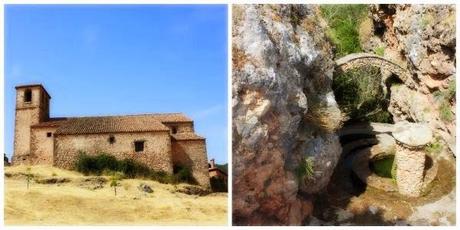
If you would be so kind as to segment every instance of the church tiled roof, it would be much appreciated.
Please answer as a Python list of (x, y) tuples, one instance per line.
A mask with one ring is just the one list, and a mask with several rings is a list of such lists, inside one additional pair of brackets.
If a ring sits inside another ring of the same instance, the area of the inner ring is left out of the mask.
[(51, 118), (47, 121), (32, 126), (33, 128), (40, 127), (58, 127), (55, 133), (64, 135), (71, 134), (89, 134), (106, 133), (129, 132), (169, 131), (169, 128), (162, 123), (187, 122), (191, 122), (193, 121), (182, 113), (159, 113), (155, 114), (130, 115), (122, 116), (110, 116), (88, 117)]
[(43, 127), (57, 127), (61, 125), (66, 121), (69, 119), (64, 117), (59, 117), (57, 118), (51, 118), (47, 121), (36, 124), (31, 126), (32, 128)]
[(171, 135), (173, 139), (178, 140), (202, 140), (206, 139), (194, 133), (190, 132), (186, 132), (184, 133), (179, 133), (173, 134)]

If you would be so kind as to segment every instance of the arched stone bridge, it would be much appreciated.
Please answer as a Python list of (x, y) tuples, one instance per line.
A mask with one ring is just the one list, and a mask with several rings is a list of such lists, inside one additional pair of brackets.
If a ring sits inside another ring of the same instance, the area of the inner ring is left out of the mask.
[(370, 65), (371, 66), (378, 67), (382, 69), (390, 72), (399, 77), (400, 81), (406, 82), (410, 77), (410, 73), (404, 68), (392, 61), (383, 57), (374, 54), (366, 53), (354, 53), (345, 56), (335, 61), (336, 67), (335, 65), (335, 70), (339, 72), (345, 72), (352, 69)]

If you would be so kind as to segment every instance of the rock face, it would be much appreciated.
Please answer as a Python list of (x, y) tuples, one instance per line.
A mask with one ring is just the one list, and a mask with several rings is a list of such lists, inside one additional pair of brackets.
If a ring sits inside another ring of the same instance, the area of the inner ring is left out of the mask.
[[(393, 116), (395, 122), (404, 120), (427, 123), (435, 136), (439, 136), (443, 142), (447, 145), (453, 154), (455, 154), (455, 113), (456, 109), (455, 92), (455, 54), (456, 50), (455, 23), (455, 5), (371, 5), (370, 12), (373, 23), (374, 36), (370, 40), (378, 40), (379, 46), (385, 47), (384, 56), (405, 67), (412, 73), (412, 80), (402, 85), (393, 84), (390, 89), (391, 93), (390, 104), (388, 110)], [(455, 96), (445, 96), (453, 93)]]
[[(232, 46), (233, 54), (232, 97), (233, 117), (233, 212), (235, 225), (266, 225), (273, 224), (298, 225), (312, 212), (312, 202), (307, 198), (309, 193), (315, 193), (324, 188), (327, 184), (341, 153), (341, 147), (335, 131), (340, 127), (342, 118), (330, 86), (334, 65), (331, 48), (325, 38), (324, 29), (326, 25), (319, 15), (318, 5), (234, 5), (233, 10)], [(303, 162), (310, 162), (314, 172), (310, 174), (302, 173)]]

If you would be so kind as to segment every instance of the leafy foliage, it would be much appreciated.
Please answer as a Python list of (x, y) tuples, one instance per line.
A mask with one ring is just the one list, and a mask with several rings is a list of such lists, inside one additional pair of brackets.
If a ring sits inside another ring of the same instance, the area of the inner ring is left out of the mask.
[(306, 159), (304, 159), (301, 161), (296, 169), (296, 174), (299, 179), (310, 178), (314, 175), (314, 163), (312, 159), (308, 158)]
[(455, 80), (453, 80), (449, 82), (448, 89), (446, 90), (441, 91), (437, 91), (433, 93), (434, 97), (438, 104), (439, 111), (439, 115), (441, 119), (441, 120), (446, 121), (448, 122), (453, 120), (454, 119), (454, 115), (451, 110), (451, 101), (455, 100), (456, 90)]
[(111, 180), (110, 186), (114, 188), (114, 194), (116, 197), (117, 193), (117, 188), (120, 184), (119, 181), (123, 178), (123, 174), (119, 172), (114, 172), (111, 177), (110, 182)]
[(375, 54), (379, 56), (384, 56), (385, 51), (385, 47), (383, 46), (379, 47), (378, 47), (374, 49)]
[(334, 4), (332, 5), (326, 4), (320, 6), (321, 13), (328, 23), (329, 27), (327, 35), (336, 48), (336, 54), (340, 57), (352, 53), (360, 52), (362, 51), (359, 38), (359, 25), (365, 17), (367, 12), (367, 5), (359, 4)]
[(163, 171), (155, 171), (142, 164), (130, 159), (117, 160), (114, 156), (104, 153), (94, 156), (90, 156), (83, 152), (81, 152), (75, 165), (76, 170), (86, 175), (111, 175), (115, 172), (121, 173), (122, 177), (131, 178), (149, 178), (157, 181), (161, 183), (167, 183), (174, 184), (183, 182), (185, 183), (196, 184), (196, 181), (189, 168), (179, 166), (175, 167), (173, 176)]
[(392, 115), (386, 110), (389, 102), (384, 93), (381, 84), (382, 77), (379, 68), (367, 66), (365, 67), (357, 68), (350, 70), (345, 73), (339, 73), (334, 76), (332, 87), (335, 94), (336, 100), (341, 110), (349, 117), (351, 121), (366, 121), (390, 123), (392, 122)]
[(226, 164), (216, 164), (216, 167), (223, 171), (223, 172), (228, 173), (228, 163), (224, 163)]
[(26, 173), (26, 179), (27, 185), (27, 189), (29, 189), (31, 180), (33, 179), (33, 174), (31, 173), (31, 169), (32, 168), (28, 167)]
[(437, 138), (433, 142), (429, 144), (425, 147), (425, 151), (429, 154), (433, 156), (439, 154), (443, 149), (443, 145), (440, 140), (441, 139)]
[(177, 181), (184, 182), (191, 184), (197, 184), (197, 183), (190, 170), (186, 167), (179, 166), (175, 166), (174, 169), (174, 174), (176, 178)]
[(210, 180), (211, 188), (213, 192), (226, 192), (228, 191), (227, 184), (225, 180), (226, 179), (216, 177), (212, 177)]

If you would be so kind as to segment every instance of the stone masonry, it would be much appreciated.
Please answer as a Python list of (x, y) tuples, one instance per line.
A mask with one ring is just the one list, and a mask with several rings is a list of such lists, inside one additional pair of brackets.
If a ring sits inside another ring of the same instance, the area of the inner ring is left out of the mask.
[(16, 110), (14, 148), (14, 154), (12, 160), (13, 165), (26, 164), (30, 165), (45, 164), (67, 169), (73, 169), (79, 154), (84, 152), (89, 155), (95, 155), (103, 153), (110, 154), (119, 159), (132, 159), (149, 167), (154, 170), (172, 173), (175, 166), (186, 167), (191, 169), (193, 175), (199, 184), (205, 187), (209, 187), (209, 174), (208, 170), (206, 144), (205, 138), (201, 137), (194, 133), (193, 121), (182, 113), (151, 114), (118, 116), (49, 118), (49, 102), (51, 98), (42, 85), (25, 85), (16, 87)]

